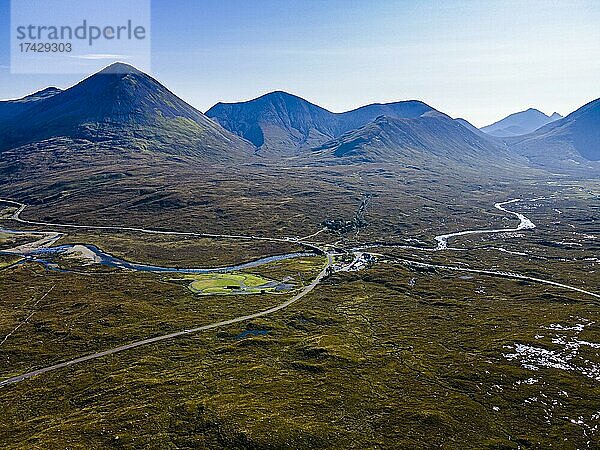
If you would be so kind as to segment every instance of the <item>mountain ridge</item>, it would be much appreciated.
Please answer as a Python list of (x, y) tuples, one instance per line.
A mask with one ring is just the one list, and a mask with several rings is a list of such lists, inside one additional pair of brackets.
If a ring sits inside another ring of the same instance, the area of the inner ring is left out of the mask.
[(228, 103), (219, 102), (208, 110), (206, 114), (225, 128), (252, 142), (261, 154), (280, 154), (292, 156), (310, 148), (319, 145), (348, 131), (362, 126), (382, 115), (394, 117), (417, 117), (434, 109), (423, 102), (416, 100), (386, 103), (374, 103), (339, 113), (332, 112), (293, 94), (282, 91), (273, 91), (248, 101)]
[(481, 131), (496, 137), (509, 137), (527, 134), (551, 122), (563, 117), (555, 111), (550, 117), (535, 108), (529, 108), (529, 109), (510, 114), (502, 119), (487, 126), (480, 128)]
[(436, 111), (427, 113), (415, 118), (401, 118), (382, 116), (360, 128), (348, 132), (312, 150), (322, 160), (365, 162), (378, 162), (399, 163), (403, 165), (422, 164), (420, 165), (461, 164), (472, 168), (482, 164), (495, 164), (502, 160), (505, 161), (510, 157), (501, 144), (481, 133), (475, 133), (459, 122), (442, 113)]
[(33, 105), (36, 101), (46, 99), (63, 91), (60, 89), (52, 86), (37, 91), (20, 98), (0, 101), (0, 123), (22, 113)]
[[(114, 63), (65, 90), (49, 87), (19, 99), (0, 102), (0, 151), (18, 148), (40, 151), (46, 141), (54, 149), (67, 142), (76, 142), (79, 149), (84, 142), (103, 143), (103, 148), (116, 148), (123, 151), (154, 152), (180, 156), (192, 156), (207, 164), (227, 163), (234, 160), (246, 162), (257, 153), (257, 162), (277, 163), (290, 158), (318, 156), (320, 160), (351, 161), (405, 162), (402, 157), (417, 157), (426, 162), (428, 157), (455, 161), (466, 160), (472, 165), (478, 153), (489, 163), (495, 155), (504, 159), (508, 148), (516, 158), (526, 157), (536, 166), (548, 165), (555, 168), (559, 162), (577, 165), (600, 160), (597, 131), (600, 120), (600, 100), (592, 101), (566, 117), (546, 124), (527, 134), (500, 138), (485, 133), (463, 119), (454, 119), (419, 100), (369, 104), (345, 112), (335, 113), (285, 91), (274, 91), (248, 101), (229, 103), (219, 102), (204, 114), (174, 94), (154, 78), (125, 63)], [(524, 112), (544, 121), (559, 117), (558, 113), (548, 116), (531, 108)], [(522, 113), (511, 114), (516, 127)]]
[(600, 97), (584, 105), (562, 119), (549, 123), (529, 134), (507, 142), (513, 151), (528, 158), (535, 164), (542, 165), (551, 160), (558, 165), (566, 163), (587, 164), (592, 161), (592, 165), (600, 161)]

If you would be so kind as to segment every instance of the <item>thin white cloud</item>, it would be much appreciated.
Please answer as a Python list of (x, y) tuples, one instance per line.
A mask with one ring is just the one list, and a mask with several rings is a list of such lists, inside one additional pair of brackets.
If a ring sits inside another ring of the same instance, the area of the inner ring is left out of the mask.
[(116, 59), (121, 60), (126, 60), (131, 58), (127, 55), (113, 54), (85, 54), (83, 55), (69, 55), (73, 58), (91, 60), (112, 60)]

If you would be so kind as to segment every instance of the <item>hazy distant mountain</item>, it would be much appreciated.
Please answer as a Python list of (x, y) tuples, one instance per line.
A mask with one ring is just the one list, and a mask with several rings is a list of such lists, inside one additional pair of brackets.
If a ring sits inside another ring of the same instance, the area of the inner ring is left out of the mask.
[(410, 101), (382, 104), (372, 104), (342, 113), (334, 113), (311, 103), (301, 98), (281, 91), (276, 91), (246, 102), (232, 103), (218, 103), (205, 114), (214, 119), (226, 129), (243, 137), (253, 143), (262, 155), (275, 154), (291, 155), (323, 143), (348, 131), (362, 126), (382, 115), (393, 117), (416, 117), (434, 109), (420, 101)]
[(580, 164), (589, 161), (600, 161), (600, 99), (595, 99), (564, 118), (548, 124), (528, 135), (508, 141), (512, 150), (527, 157), (536, 164), (544, 166), (551, 165), (558, 166), (562, 164), (574, 162)]
[(547, 124), (562, 118), (562, 116), (556, 112), (549, 116), (534, 108), (531, 108), (525, 111), (515, 113), (508, 116), (503, 119), (492, 124), (481, 128), (481, 131), (496, 137), (508, 137), (522, 135), (530, 133)]
[(395, 118), (380, 116), (370, 123), (356, 130), (351, 131), (314, 149), (315, 153), (321, 158), (338, 158), (356, 161), (385, 162), (390, 163), (399, 162), (403, 164), (418, 164), (423, 161), (438, 159), (463, 163), (468, 165), (479, 164), (507, 155), (501, 146), (488, 137), (471, 131), (459, 122), (441, 113), (431, 111), (415, 118)]
[(556, 112), (554, 112), (550, 117), (551, 121), (555, 121), (563, 118), (564, 117), (560, 114)]
[(40, 96), (25, 109), (0, 123), (0, 150), (50, 138), (63, 137), (101, 141), (111, 140), (122, 146), (143, 149), (153, 149), (176, 154), (214, 154), (226, 158), (242, 153), (251, 153), (251, 146), (238, 137), (230, 133), (176, 96), (154, 79), (131, 66), (120, 63), (115, 63), (66, 90)]
[(19, 99), (0, 101), (0, 123), (13, 117), (23, 112), (40, 100), (48, 98), (61, 92), (61, 90), (55, 87), (49, 87)]

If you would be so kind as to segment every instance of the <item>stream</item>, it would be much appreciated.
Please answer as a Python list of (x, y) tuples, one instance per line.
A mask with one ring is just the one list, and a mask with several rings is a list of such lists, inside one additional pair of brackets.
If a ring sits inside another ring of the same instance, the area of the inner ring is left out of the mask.
[(0, 250), (0, 254), (9, 255), (17, 255), (25, 257), (25, 261), (42, 263), (47, 269), (57, 270), (58, 265), (47, 260), (51, 256), (61, 256), (80, 255), (82, 260), (87, 260), (92, 263), (102, 264), (107, 267), (144, 272), (194, 274), (222, 273), (239, 271), (282, 260), (312, 256), (316, 253), (306, 252), (297, 252), (264, 257), (240, 264), (208, 268), (182, 268), (144, 264), (134, 262), (119, 258), (103, 251), (94, 245), (82, 244), (51, 246), (61, 235), (54, 236), (47, 232), (29, 232), (0, 229), (0, 233), (21, 235), (28, 234), (33, 236), (42, 235), (41, 239), (32, 243), (21, 245), (12, 249)]

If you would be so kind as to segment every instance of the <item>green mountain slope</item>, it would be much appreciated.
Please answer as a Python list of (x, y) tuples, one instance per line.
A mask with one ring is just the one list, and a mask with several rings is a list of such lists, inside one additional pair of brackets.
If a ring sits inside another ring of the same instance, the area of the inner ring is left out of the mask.
[(116, 63), (87, 78), (71, 88), (35, 102), (32, 106), (0, 123), (0, 151), (26, 144), (59, 137), (96, 141), (111, 141), (124, 148), (159, 151), (178, 155), (207, 156), (219, 159), (242, 158), (251, 153), (251, 146), (242, 139), (224, 129), (175, 95), (153, 78), (126, 64)]

